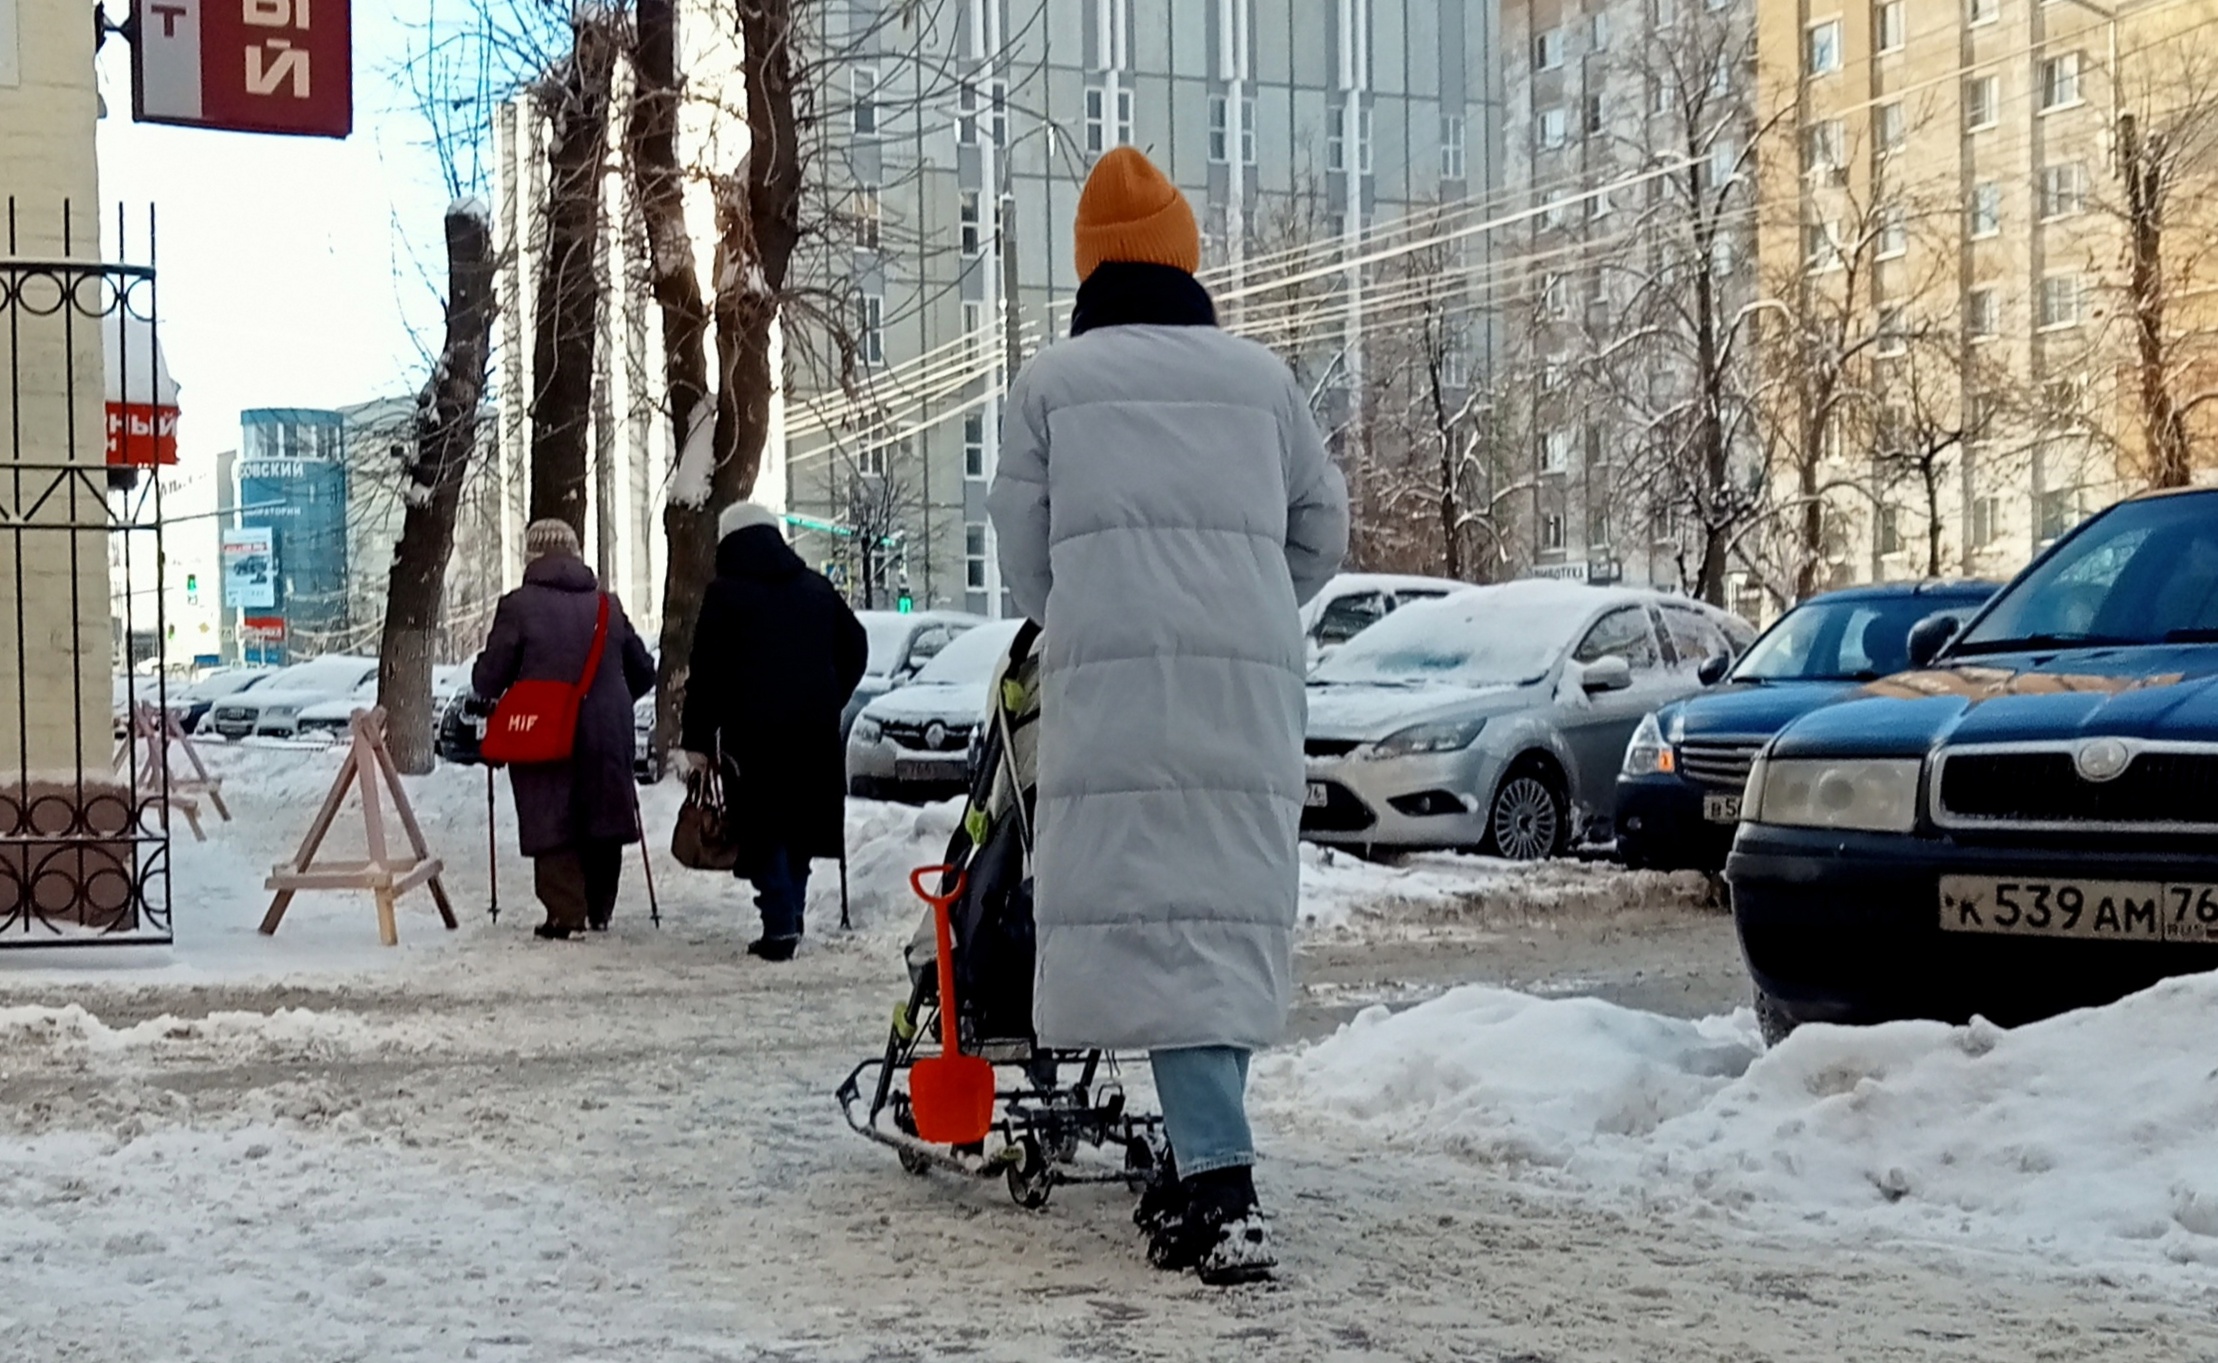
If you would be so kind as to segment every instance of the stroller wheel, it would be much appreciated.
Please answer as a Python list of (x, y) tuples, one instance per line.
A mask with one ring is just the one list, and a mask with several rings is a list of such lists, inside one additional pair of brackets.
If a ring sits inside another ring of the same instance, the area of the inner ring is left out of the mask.
[[(896, 1154), (903, 1171), (916, 1176), (923, 1176), (930, 1172), (932, 1165), (928, 1157), (919, 1152), (897, 1146)], [(896, 1129), (913, 1139), (918, 1135), (914, 1119), (906, 1099), (897, 1097), (893, 1107), (893, 1118)]]
[(1006, 1179), (1010, 1194), (1019, 1205), (1029, 1210), (1038, 1210), (1046, 1205), (1053, 1191), (1054, 1182), (1051, 1168), (1039, 1143), (1033, 1137), (1025, 1136), (1019, 1144), (1019, 1157), (1006, 1165)]
[(929, 1159), (919, 1153), (903, 1148), (897, 1148), (897, 1158), (904, 1171), (914, 1176), (924, 1176), (930, 1173), (932, 1165)]

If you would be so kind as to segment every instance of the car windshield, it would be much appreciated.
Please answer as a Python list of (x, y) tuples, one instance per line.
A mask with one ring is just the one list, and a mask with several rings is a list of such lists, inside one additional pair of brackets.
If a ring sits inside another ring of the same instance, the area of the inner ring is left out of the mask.
[(352, 691), (362, 681), (362, 669), (373, 664), (361, 659), (330, 657), (315, 659), (285, 668), (275, 673), (257, 689), (275, 692), (294, 690), (314, 690), (342, 694)]
[(2218, 493), (2190, 493), (2123, 503), (2097, 518), (2007, 588), (1990, 610), (1947, 651), (1952, 657), (2047, 647), (2218, 642)]
[(1569, 610), (1562, 592), (1505, 594), (1506, 588), (1480, 588), (1437, 601), (1415, 603), (1364, 630), (1317, 667), (1311, 679), (1322, 684), (1486, 687), (1527, 683), (1545, 675), (1589, 618), (1591, 606)]
[(1977, 601), (1906, 594), (1846, 601), (1814, 600), (1791, 612), (1758, 641), (1732, 673), (1732, 680), (1744, 682), (1818, 681), (1868, 681), (1908, 668), (1908, 634), (1917, 623), (1932, 615), (1951, 612), (1967, 617), (1976, 607)]
[(1020, 622), (1003, 622), (968, 630), (955, 638), (916, 675), (918, 684), (982, 684), (990, 680), (994, 670), (1013, 639)]
[(867, 673), (878, 676), (889, 676), (903, 662), (908, 640), (915, 627), (915, 617), (883, 612), (859, 612), (857, 616), (865, 628), (868, 644)]

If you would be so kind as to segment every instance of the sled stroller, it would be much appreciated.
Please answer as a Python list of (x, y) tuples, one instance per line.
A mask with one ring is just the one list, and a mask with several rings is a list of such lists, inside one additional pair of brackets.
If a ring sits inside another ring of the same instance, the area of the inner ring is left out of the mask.
[(912, 987), (895, 1014), (883, 1054), (860, 1062), (837, 1092), (843, 1113), (852, 1129), (895, 1150), (904, 1169), (919, 1176), (936, 1168), (980, 1178), (1005, 1177), (1011, 1197), (1027, 1208), (1043, 1207), (1058, 1185), (1087, 1183), (1145, 1184), (1164, 1153), (1161, 1118), (1128, 1109), (1117, 1056), (1097, 1050), (1059, 1050), (1036, 1046), (1032, 1030), (1034, 932), (1030, 875), (1038, 693), (1037, 627), (1028, 623), (1018, 632), (993, 681), (966, 811), (937, 875), (937, 894), (946, 899), (960, 1052), (992, 1066), (992, 1112), (984, 1141), (935, 1145), (920, 1135), (914, 1093), (931, 1066), (944, 1060), (947, 1013), (941, 1006), (937, 924), (930, 914), (907, 951)]

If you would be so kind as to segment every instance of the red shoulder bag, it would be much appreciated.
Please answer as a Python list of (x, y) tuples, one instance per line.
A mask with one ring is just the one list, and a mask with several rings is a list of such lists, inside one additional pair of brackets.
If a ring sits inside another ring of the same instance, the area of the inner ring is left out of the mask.
[(575, 684), (550, 680), (524, 680), (512, 684), (500, 699), (492, 715), (481, 744), (481, 756), (486, 762), (505, 765), (536, 765), (570, 760), (573, 753), (582, 702), (594, 684), (605, 648), (609, 619), (609, 596), (605, 593), (600, 595), (597, 622), (582, 677)]

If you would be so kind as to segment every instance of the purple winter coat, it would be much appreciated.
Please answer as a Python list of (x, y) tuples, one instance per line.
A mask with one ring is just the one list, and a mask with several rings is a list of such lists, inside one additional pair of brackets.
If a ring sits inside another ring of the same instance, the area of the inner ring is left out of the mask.
[[(652, 658), (613, 596), (601, 667), (582, 707), (571, 761), (510, 768), (522, 854), (534, 857), (570, 848), (583, 841), (636, 842), (633, 701), (654, 689), (655, 670)], [(594, 572), (574, 556), (547, 556), (532, 562), (524, 573), (524, 585), (500, 598), (486, 646), (473, 667), (473, 689), (491, 701), (519, 680), (575, 681), (583, 675), (600, 601)]]

